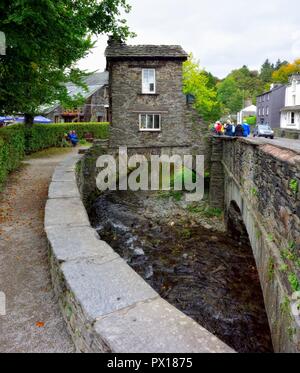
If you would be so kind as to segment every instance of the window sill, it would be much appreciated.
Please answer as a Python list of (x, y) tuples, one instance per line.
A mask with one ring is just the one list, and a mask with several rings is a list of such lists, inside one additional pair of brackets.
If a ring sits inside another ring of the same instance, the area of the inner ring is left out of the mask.
[(140, 96), (159, 96), (159, 94), (157, 93), (144, 93), (142, 92), (137, 94)]
[(161, 132), (161, 129), (139, 129), (140, 132)]

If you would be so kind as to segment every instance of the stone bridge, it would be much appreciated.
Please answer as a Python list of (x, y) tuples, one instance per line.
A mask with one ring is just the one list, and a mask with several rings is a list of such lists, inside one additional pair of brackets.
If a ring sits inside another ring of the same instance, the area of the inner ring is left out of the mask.
[(300, 352), (300, 325), (297, 313), (297, 290), (299, 290), (300, 258), (300, 192), (299, 188), (300, 176), (300, 151), (262, 141), (253, 139), (237, 139), (221, 137), (213, 137), (212, 142), (210, 200), (211, 206), (225, 209), (225, 219), (232, 229), (232, 211), (239, 212), (239, 218), (243, 223), (248, 233), (260, 278), (274, 347), (276, 352)]

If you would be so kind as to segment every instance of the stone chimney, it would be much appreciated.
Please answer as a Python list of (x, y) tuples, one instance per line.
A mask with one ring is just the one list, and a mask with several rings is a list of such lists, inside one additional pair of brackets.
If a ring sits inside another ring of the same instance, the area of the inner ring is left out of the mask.
[(120, 46), (126, 44), (122, 41), (121, 37), (116, 36), (114, 35), (110, 35), (107, 42), (108, 46)]

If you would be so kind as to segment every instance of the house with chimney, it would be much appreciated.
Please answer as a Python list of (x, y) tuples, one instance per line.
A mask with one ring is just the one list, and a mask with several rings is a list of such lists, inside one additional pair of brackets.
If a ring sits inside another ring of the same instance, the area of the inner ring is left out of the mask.
[(288, 130), (295, 130), (300, 131), (300, 74), (295, 74), (289, 77), (289, 83), (285, 89), (285, 103), (281, 109), (281, 129)]
[[(123, 146), (130, 148), (189, 148), (195, 142), (192, 127), (196, 122), (200, 123), (200, 118), (196, 116), (190, 104), (190, 99), (184, 95), (182, 74), (183, 62), (187, 60), (188, 55), (179, 45), (128, 45), (110, 37), (105, 53), (109, 75), (109, 108), (111, 121), (110, 132), (110, 147), (115, 148)], [(200, 135), (196, 135), (200, 143)]]

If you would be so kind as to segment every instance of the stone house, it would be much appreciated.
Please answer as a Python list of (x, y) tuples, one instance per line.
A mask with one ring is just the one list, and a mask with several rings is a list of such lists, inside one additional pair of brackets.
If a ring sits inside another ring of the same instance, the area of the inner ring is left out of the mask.
[(188, 148), (200, 141), (201, 134), (193, 134), (193, 123), (198, 129), (202, 126), (197, 126), (201, 121), (192, 108), (182, 90), (182, 72), (183, 62), (187, 60), (188, 54), (178, 45), (140, 45), (132, 46), (124, 44), (110, 38), (105, 53), (109, 75), (109, 101), (111, 122), (110, 147), (114, 148), (125, 145), (129, 148)]
[(281, 110), (281, 129), (290, 130), (300, 130), (300, 74), (293, 74), (289, 79), (289, 84), (286, 86), (285, 103), (284, 107)]
[(87, 86), (87, 91), (82, 88), (70, 83), (66, 85), (69, 95), (72, 97), (79, 95), (83, 96), (85, 100), (85, 104), (81, 107), (68, 110), (64, 108), (58, 103), (57, 103), (50, 107), (45, 108), (42, 110), (42, 114), (56, 123), (65, 122), (104, 122), (109, 121), (109, 112), (108, 89), (108, 71), (99, 73), (95, 73), (87, 77), (84, 82)]
[(280, 112), (282, 108), (285, 104), (285, 93), (286, 89), (285, 85), (277, 84), (276, 85), (272, 85), (270, 90), (258, 96), (257, 97), (257, 124), (268, 124), (272, 128), (280, 128)]

